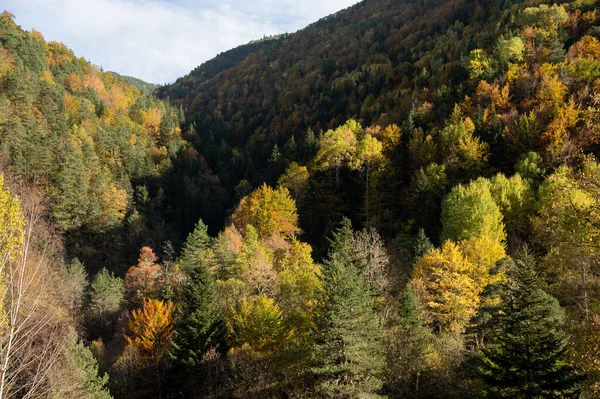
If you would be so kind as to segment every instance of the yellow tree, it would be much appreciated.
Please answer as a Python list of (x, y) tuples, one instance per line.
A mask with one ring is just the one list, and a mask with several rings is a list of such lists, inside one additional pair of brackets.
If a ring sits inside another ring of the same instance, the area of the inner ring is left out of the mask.
[(235, 347), (241, 347), (247, 345), (255, 351), (270, 351), (275, 350), (293, 337), (294, 333), (293, 328), (285, 323), (283, 315), (279, 307), (272, 298), (261, 295), (250, 299), (244, 298), (231, 310), (231, 316), (227, 321), (228, 327), (233, 343)]
[(357, 133), (362, 133), (362, 128), (356, 121), (351, 120), (334, 130), (327, 131), (320, 141), (319, 150), (315, 158), (315, 163), (318, 169), (323, 170), (334, 169), (336, 177), (336, 186), (339, 186), (339, 172), (342, 166), (351, 161), (356, 151), (357, 143)]
[(156, 364), (160, 363), (170, 345), (170, 339), (173, 333), (173, 325), (174, 321), (173, 312), (174, 308), (172, 302), (153, 299), (146, 299), (141, 309), (136, 309), (132, 311), (129, 319), (128, 326), (130, 334), (125, 335), (126, 342), (130, 345), (137, 347), (143, 354), (147, 356)]
[(440, 249), (433, 249), (420, 258), (415, 266), (412, 277), (414, 286), (419, 288), (426, 304), (424, 311), (427, 319), (431, 322), (433, 326), (444, 331), (461, 332), (477, 310), (479, 303), (479, 295), (490, 281), (490, 268), (494, 266), (497, 261), (505, 257), (504, 246), (498, 241), (486, 236), (481, 236), (465, 240), (457, 244), (451, 241), (446, 241)]
[(358, 142), (356, 153), (352, 161), (352, 167), (359, 169), (364, 170), (366, 178), (366, 190), (365, 195), (367, 224), (369, 220), (369, 194), (370, 174), (372, 169), (384, 161), (383, 150), (383, 144), (376, 138), (369, 134), (367, 134)]
[(294, 201), (290, 196), (288, 189), (281, 187), (275, 190), (265, 184), (250, 194), (242, 199), (232, 216), (232, 220), (235, 226), (245, 229), (248, 226), (253, 226), (256, 230), (260, 238), (265, 238), (273, 235), (286, 236), (293, 236), (299, 231), (298, 224), (298, 216), (296, 210), (296, 205)]
[(478, 290), (475, 282), (470, 276), (473, 266), (460, 250), (459, 246), (450, 241), (446, 241), (441, 249), (435, 249), (425, 254), (416, 264), (413, 273), (413, 280), (416, 286), (423, 288), (423, 295), (426, 305), (425, 314), (433, 326), (444, 331), (460, 331), (471, 317), (475, 314)]

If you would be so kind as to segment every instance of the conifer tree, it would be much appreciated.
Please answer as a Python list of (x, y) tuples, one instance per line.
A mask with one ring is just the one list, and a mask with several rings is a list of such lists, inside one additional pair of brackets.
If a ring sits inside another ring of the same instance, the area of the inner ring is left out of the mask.
[(417, 260), (431, 250), (435, 248), (425, 233), (424, 229), (420, 228), (417, 235), (413, 249), (413, 259)]
[(183, 380), (188, 390), (193, 377), (198, 377), (204, 355), (212, 348), (222, 354), (227, 353), (226, 330), (226, 325), (217, 303), (214, 288), (214, 282), (208, 267), (206, 256), (210, 251), (210, 239), (203, 221), (199, 221), (194, 231), (190, 235), (185, 243), (180, 262), (188, 273), (188, 279), (184, 284), (177, 305), (175, 314), (176, 318), (175, 330), (172, 341), (170, 356), (173, 363), (173, 375), (175, 380)]
[(520, 261), (507, 260), (499, 262), (498, 269), (505, 274), (506, 278), (497, 283), (490, 285), (483, 294), (489, 299), (481, 308), (478, 315), (479, 325), (476, 329), (486, 340), (474, 360), (475, 373), (483, 383), (486, 394), (491, 397), (516, 398), (558, 398), (579, 397), (578, 383), (580, 378), (567, 363), (565, 358), (568, 341), (562, 327), (564, 320), (564, 312), (556, 299), (542, 290), (537, 276), (531, 265)]
[(381, 343), (381, 331), (378, 319), (374, 310), (374, 299), (369, 286), (365, 281), (360, 270), (352, 261), (348, 262), (345, 256), (351, 244), (352, 232), (349, 221), (345, 220), (341, 228), (335, 232), (330, 259), (324, 269), (324, 290), (326, 298), (324, 307), (322, 310), (316, 349), (318, 365), (313, 369), (320, 382), (316, 389), (326, 397), (348, 398), (359, 397), (376, 397), (382, 386), (381, 375), (385, 363)]
[(201, 219), (197, 223), (193, 232), (188, 237), (184, 245), (182, 253), (179, 262), (184, 271), (189, 271), (203, 264), (208, 262), (212, 259), (211, 238), (208, 234), (208, 229)]

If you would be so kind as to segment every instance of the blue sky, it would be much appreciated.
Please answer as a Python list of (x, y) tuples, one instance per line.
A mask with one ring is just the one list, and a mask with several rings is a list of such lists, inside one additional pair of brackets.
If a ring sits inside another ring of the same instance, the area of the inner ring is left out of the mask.
[(34, 28), (42, 33), (46, 39), (62, 42), (74, 50), (78, 56), (82, 56), (107, 70), (112, 70), (156, 83), (168, 83), (186, 74), (196, 66), (222, 52), (266, 35), (295, 31), (325, 16), (355, 4), (359, 0), (231, 0), (227, 1), (207, 0), (199, 1), (187, 0), (3, 0), (1, 7), (16, 15), (16, 22), (27, 30)]

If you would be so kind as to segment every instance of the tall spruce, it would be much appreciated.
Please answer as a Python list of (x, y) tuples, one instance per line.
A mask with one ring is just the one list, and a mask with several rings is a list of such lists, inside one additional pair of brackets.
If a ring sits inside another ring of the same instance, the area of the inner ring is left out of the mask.
[(213, 253), (211, 247), (212, 242), (211, 238), (208, 234), (208, 229), (201, 219), (199, 220), (196, 225), (194, 230), (188, 237), (183, 247), (182, 253), (179, 260), (179, 263), (184, 271), (188, 272), (196, 268), (200, 265), (210, 265)]
[(214, 282), (209, 270), (206, 253), (210, 253), (209, 240), (205, 225), (199, 221), (194, 232), (190, 234), (184, 246), (180, 261), (188, 275), (177, 302), (175, 331), (173, 335), (171, 356), (178, 379), (190, 382), (190, 378), (198, 379), (202, 370), (202, 361), (206, 353), (213, 349), (222, 354), (227, 353), (226, 332), (226, 325), (217, 303), (214, 288)]
[(344, 256), (349, 252), (352, 235), (352, 231), (349, 221), (345, 220), (341, 228), (334, 233), (329, 259), (324, 268), (324, 305), (319, 322), (319, 334), (316, 341), (316, 360), (317, 366), (313, 369), (319, 382), (316, 388), (319, 394), (328, 397), (344, 398), (365, 397), (376, 397), (382, 386), (381, 376), (385, 362), (381, 342), (381, 329), (377, 315), (374, 310), (374, 299), (369, 285), (365, 282), (360, 269), (349, 259)]
[(568, 338), (562, 328), (565, 315), (557, 300), (542, 289), (538, 277), (530, 264), (521, 261), (503, 260), (498, 265), (497, 272), (506, 275), (500, 281), (489, 286), (484, 293), (485, 300), (476, 319), (479, 323), (476, 332), (485, 339), (473, 362), (475, 374), (483, 384), (483, 390), (488, 397), (514, 398), (572, 398), (579, 397), (578, 383), (581, 379), (566, 362)]

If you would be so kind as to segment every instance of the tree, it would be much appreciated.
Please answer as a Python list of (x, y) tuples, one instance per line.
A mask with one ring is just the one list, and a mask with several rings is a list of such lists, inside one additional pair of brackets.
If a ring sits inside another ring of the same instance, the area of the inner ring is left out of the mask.
[(381, 376), (385, 362), (381, 342), (381, 330), (374, 308), (375, 303), (369, 286), (365, 281), (361, 271), (351, 262), (346, 263), (341, 255), (351, 245), (349, 223), (345, 223), (335, 232), (329, 259), (325, 266), (323, 277), (324, 295), (323, 308), (320, 312), (319, 327), (316, 341), (317, 365), (313, 370), (319, 382), (316, 389), (319, 394), (327, 397), (377, 397), (382, 385)]
[(492, 177), (490, 191), (503, 216), (503, 220), (506, 226), (509, 237), (523, 237), (530, 229), (530, 216), (533, 212), (535, 204), (534, 194), (529, 180), (524, 180), (518, 173), (508, 178), (503, 174), (500, 173)]
[(451, 241), (446, 241), (440, 249), (434, 249), (429, 251), (418, 260), (413, 270), (412, 279), (413, 283), (421, 289), (425, 307), (424, 312), (426, 320), (437, 330), (456, 332), (461, 332), (475, 313), (479, 305), (478, 296), (490, 281), (489, 269), (499, 260), (505, 256), (504, 248), (500, 243), (486, 236), (482, 236), (462, 241), (457, 244)]
[(87, 273), (83, 264), (76, 258), (66, 265), (64, 265), (61, 271), (64, 279), (66, 299), (64, 297), (66, 308), (76, 321), (80, 321), (83, 316), (84, 292), (88, 285)]
[(89, 294), (88, 312), (87, 313), (91, 323), (97, 330), (95, 331), (106, 334), (110, 332), (110, 328), (116, 320), (119, 313), (124, 302), (124, 285), (122, 279), (113, 275), (104, 268), (94, 277)]
[(98, 372), (98, 364), (91, 351), (84, 343), (77, 339), (77, 334), (72, 329), (69, 333), (69, 343), (63, 350), (57, 364), (59, 368), (51, 374), (52, 388), (49, 398), (68, 398), (77, 399), (81, 398), (92, 399), (113, 399), (106, 386), (108, 379), (108, 375), (100, 376)]
[(336, 187), (339, 187), (339, 173), (342, 166), (351, 161), (356, 151), (357, 141), (356, 133), (363, 130), (355, 121), (351, 120), (334, 130), (328, 130), (321, 139), (319, 145), (319, 149), (314, 161), (318, 169), (325, 170), (332, 168), (335, 170), (336, 182)]
[(427, 326), (423, 325), (421, 314), (421, 307), (410, 284), (408, 284), (402, 294), (402, 301), (399, 311), (400, 323), (389, 331), (388, 358), (386, 372), (386, 383), (391, 395), (395, 397), (419, 397), (421, 374), (431, 368), (431, 360), (427, 358), (430, 354), (433, 336)]
[(264, 184), (251, 194), (242, 199), (232, 215), (232, 222), (239, 228), (245, 229), (249, 225), (254, 227), (258, 233), (259, 237), (264, 238), (274, 235), (283, 236), (290, 236), (294, 235), (299, 231), (298, 226), (298, 217), (294, 200), (290, 197), (289, 192), (286, 188), (281, 187), (275, 190)]
[(366, 207), (365, 205), (367, 224), (369, 221), (369, 193), (370, 175), (373, 168), (374, 168), (384, 160), (382, 143), (376, 138), (369, 134), (366, 134), (358, 143), (355, 157), (352, 161), (353, 168), (355, 168), (364, 170), (366, 179), (365, 191), (365, 195)]
[(55, 219), (64, 230), (80, 227), (89, 221), (89, 200), (88, 193), (90, 183), (81, 148), (79, 148), (73, 137), (70, 136), (65, 142), (60, 154), (60, 168), (56, 176), (51, 195), (53, 199), (52, 214)]
[(468, 239), (479, 236), (486, 236), (499, 242), (504, 242), (506, 238), (502, 214), (491, 193), (491, 182), (484, 178), (479, 178), (465, 186), (461, 184), (454, 187), (444, 200), (442, 206), (442, 241), (449, 239), (458, 240)]
[(255, 351), (270, 352), (274, 352), (280, 349), (282, 345), (291, 340), (294, 334), (292, 326), (285, 322), (283, 314), (273, 299), (264, 295), (260, 295), (249, 299), (243, 297), (233, 310), (231, 318), (228, 321), (228, 326), (233, 346), (238, 347), (248, 346)]
[(288, 167), (283, 175), (280, 176), (278, 180), (278, 185), (289, 190), (295, 201), (299, 204), (304, 200), (308, 187), (308, 182), (310, 175), (306, 166), (299, 166), (296, 162), (292, 162)]
[(461, 169), (471, 174), (478, 173), (484, 166), (488, 156), (488, 145), (480, 140), (480, 138), (474, 135), (475, 129), (475, 125), (469, 117), (464, 117), (460, 108), (457, 104), (452, 114), (439, 134), (439, 138), (446, 164), (454, 167), (454, 169)]
[(420, 228), (415, 239), (415, 243), (413, 247), (413, 259), (417, 260), (434, 248), (433, 244), (431, 242), (425, 233), (424, 229)]
[(170, 345), (173, 328), (174, 317), (173, 316), (173, 305), (170, 301), (166, 302), (160, 300), (148, 299), (144, 301), (141, 309), (134, 309), (131, 313), (128, 324), (129, 334), (124, 335), (127, 343), (136, 347), (146, 356), (147, 356), (156, 364), (160, 363), (164, 358), (164, 356)]
[(480, 311), (482, 321), (476, 330), (485, 340), (474, 360), (475, 373), (484, 384), (483, 388), (488, 396), (524, 398), (579, 397), (578, 383), (581, 379), (565, 361), (568, 340), (562, 329), (565, 316), (556, 299), (542, 290), (537, 274), (530, 265), (521, 261), (506, 260), (499, 264), (499, 271), (506, 277), (488, 287), (484, 295), (488, 300)]
[(181, 255), (179, 259), (179, 263), (184, 271), (190, 271), (197, 267), (205, 267), (211, 264), (214, 256), (211, 246), (212, 242), (211, 238), (208, 234), (208, 229), (201, 219), (199, 219), (192, 233), (187, 238), (182, 251)]
[[(187, 374), (192, 373), (200, 364), (204, 355), (212, 348), (225, 355), (227, 349), (226, 335), (227, 333), (224, 319), (218, 306), (214, 290), (214, 284), (205, 261), (199, 260), (190, 271), (176, 304), (175, 314), (176, 320), (172, 341), (172, 348), (170, 352), (170, 356), (176, 364), (181, 365)], [(176, 370), (182, 372), (181, 367)]]
[(47, 397), (50, 391), (48, 376), (55, 366), (65, 342), (66, 325), (62, 319), (60, 301), (50, 294), (50, 285), (59, 284), (54, 278), (53, 264), (50, 258), (49, 236), (44, 234), (42, 196), (36, 191), (23, 186), (19, 187), (23, 196), (21, 200), (4, 186), (4, 178), (0, 173), (0, 347), (0, 397)]
[(151, 248), (146, 246), (141, 248), (137, 266), (132, 266), (128, 271), (125, 277), (125, 287), (127, 296), (129, 301), (134, 304), (141, 304), (147, 298), (157, 298), (160, 293), (164, 281), (161, 265), (154, 263), (159, 259), (153, 252)]

